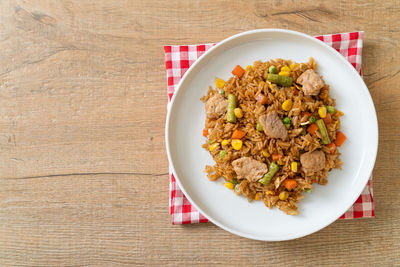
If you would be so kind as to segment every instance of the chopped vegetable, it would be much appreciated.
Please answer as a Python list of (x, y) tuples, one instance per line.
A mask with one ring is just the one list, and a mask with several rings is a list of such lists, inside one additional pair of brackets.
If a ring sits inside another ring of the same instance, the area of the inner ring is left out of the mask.
[(320, 119), (316, 121), (316, 123), (318, 127), (320, 134), (321, 132), (322, 138), (322, 142), (323, 144), (327, 144), (331, 143), (326, 127), (324, 121), (321, 119)]
[(250, 69), (254, 70), (253, 66), (249, 65), (248, 65), (245, 67), (245, 71), (248, 71)]
[(291, 169), (293, 172), (297, 172), (298, 168), (298, 163), (296, 162), (292, 162), (291, 165)]
[(330, 113), (332, 116), (335, 112), (335, 107), (331, 106), (327, 106), (326, 108), (328, 113)]
[(209, 148), (209, 150), (210, 152), (216, 149), (219, 145), (219, 143), (216, 143), (212, 144)]
[(283, 76), (289, 77), (290, 76), (290, 72), (282, 71), (278, 73), (278, 75)]
[(275, 193), (273, 191), (269, 190), (264, 193), (268, 196), (271, 195), (275, 195)]
[(283, 157), (281, 154), (272, 154), (272, 159), (273, 161), (277, 161)]
[(222, 159), (226, 156), (227, 152), (226, 150), (221, 150), (219, 154), (220, 159)]
[(272, 64), (269, 68), (269, 73), (274, 74), (278, 73), (277, 72), (277, 70), (275, 66), (273, 65)]
[(314, 123), (316, 120), (314, 116), (310, 116), (309, 121), (312, 123)]
[(286, 111), (289, 111), (292, 107), (293, 103), (291, 99), (287, 99), (289, 100), (285, 100), (282, 104), (282, 109)]
[(269, 169), (267, 173), (259, 180), (260, 183), (264, 185), (268, 184), (276, 173), (278, 172), (279, 168), (279, 167), (276, 163), (272, 162), (269, 167)]
[(297, 184), (296, 180), (292, 179), (287, 179), (285, 180), (284, 180), (283, 184), (285, 188), (288, 188), (286, 189), (291, 190), (295, 188)]
[(218, 92), (219, 94), (224, 95), (225, 95), (225, 91), (223, 89), (219, 89)]
[(231, 143), (232, 147), (236, 150), (240, 150), (242, 148), (243, 142), (239, 139), (233, 139)]
[(243, 115), (242, 109), (238, 108), (235, 108), (234, 111), (235, 116), (240, 119), (241, 117), (242, 119)]
[(314, 123), (312, 124), (307, 128), (307, 132), (311, 134), (316, 134), (314, 133), (318, 130), (318, 126)]
[(221, 144), (221, 145), (225, 146), (229, 144), (229, 140), (226, 140), (226, 139), (222, 141)]
[(338, 117), (340, 117), (344, 115), (344, 113), (339, 110), (335, 110), (335, 114), (336, 113)]
[(289, 117), (285, 117), (283, 120), (283, 123), (286, 124), (290, 124), (291, 121)]
[(327, 125), (329, 124), (332, 123), (332, 118), (330, 113), (327, 113), (325, 118), (323, 118), (323, 120), (326, 126)]
[(285, 127), (288, 131), (290, 128), (290, 124), (284, 124)]
[(346, 136), (340, 131), (339, 130), (336, 134), (335, 145), (339, 147), (343, 144), (346, 139)]
[(321, 118), (325, 118), (327, 113), (326, 107), (324, 105), (323, 107), (319, 107), (318, 112), (318, 113)]
[(226, 82), (222, 79), (217, 77), (215, 80), (215, 84), (217, 88), (221, 88), (220, 89), (224, 87), (225, 83)]
[(281, 67), (280, 71), (283, 72), (289, 72), (292, 70), (288, 67), (286, 66), (282, 66), (284, 67)]
[(238, 65), (233, 69), (232, 74), (238, 76), (240, 78), (245, 72), (241, 66), (239, 65)]
[(263, 128), (261, 124), (258, 122), (256, 126), (256, 130), (260, 132), (263, 132)]
[(238, 180), (235, 178), (230, 182), (235, 185), (238, 184)]
[(305, 188), (305, 192), (310, 193), (314, 190), (311, 188)]
[(301, 134), (302, 135), (306, 135), (307, 133), (306, 129), (304, 128), (303, 127)]
[(268, 99), (264, 94), (260, 93), (256, 96), (257, 103), (258, 101), (259, 103), (264, 105), (265, 104), (268, 102)]
[(267, 80), (271, 82), (285, 87), (289, 87), (291, 86), (293, 82), (293, 78), (292, 77), (288, 77), (270, 73), (267, 77)]
[(223, 184), (229, 189), (232, 190), (234, 189), (234, 184), (230, 183), (231, 182), (227, 182)]
[(234, 110), (236, 107), (236, 96), (233, 94), (229, 94), (228, 97), (227, 115), (227, 121), (232, 123), (236, 123), (236, 117), (234, 111)]
[(210, 139), (211, 140), (208, 140), (209, 145), (210, 144), (213, 144), (215, 141)]
[(288, 196), (289, 198), (289, 193), (286, 191), (282, 191), (279, 195), (279, 199), (283, 201), (287, 200)]
[(203, 130), (203, 136), (206, 137), (208, 136), (208, 129), (206, 128), (204, 129)]
[(260, 201), (260, 193), (256, 193), (255, 198), (254, 196), (254, 200), (258, 201), (259, 199)]
[(291, 63), (289, 67), (291, 71), (292, 70), (296, 67), (296, 66), (295, 62), (294, 64), (293, 62), (292, 65)]
[(264, 157), (268, 158), (270, 155), (266, 150), (262, 150), (262, 153)]
[(333, 143), (329, 144), (325, 146), (330, 150), (330, 153), (333, 153), (335, 151), (336, 145)]
[(233, 138), (231, 139), (239, 139), (243, 138), (246, 134), (246, 132), (239, 130), (235, 129), (237, 130), (234, 130), (234, 131), (231, 137)]

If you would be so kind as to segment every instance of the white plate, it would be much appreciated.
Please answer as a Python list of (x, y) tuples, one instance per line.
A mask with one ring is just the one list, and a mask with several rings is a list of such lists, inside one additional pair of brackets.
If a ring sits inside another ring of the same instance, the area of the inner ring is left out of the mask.
[[(166, 145), (168, 157), (179, 186), (192, 204), (213, 223), (230, 232), (247, 238), (270, 241), (287, 240), (301, 237), (322, 229), (340, 217), (355, 201), (365, 186), (374, 166), (378, 142), (378, 130), (376, 114), (370, 94), (361, 77), (346, 59), (333, 49), (315, 38), (298, 32), (276, 29), (264, 29), (245, 32), (226, 39), (206, 52), (200, 59), (196, 61), (184, 75), (172, 100), (166, 123)], [(299, 216), (290, 216), (275, 208), (270, 210), (260, 201), (248, 203), (246, 198), (237, 196), (222, 185), (223, 181), (210, 182), (203, 171), (206, 164), (213, 165), (213, 160), (209, 153), (201, 147), (205, 140), (202, 135), (205, 119), (204, 105), (199, 99), (207, 93), (209, 85), (214, 86), (215, 77), (230, 78), (232, 69), (237, 65), (246, 66), (256, 61), (279, 58), (289, 59), (299, 62), (306, 62), (312, 56), (318, 64), (318, 70), (331, 89), (331, 94), (336, 100), (338, 109), (342, 110), (345, 114), (341, 121), (341, 128), (348, 138), (340, 150), (344, 162), (342, 171), (334, 170), (329, 173), (327, 186), (318, 186), (299, 203)]]

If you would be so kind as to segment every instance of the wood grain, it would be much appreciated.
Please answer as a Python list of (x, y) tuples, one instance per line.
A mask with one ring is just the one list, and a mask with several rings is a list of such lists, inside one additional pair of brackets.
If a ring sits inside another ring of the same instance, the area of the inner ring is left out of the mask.
[[(398, 46), (400, 39), (400, 1), (395, 1), (295, 1), (124, 1), (4, 1), (0, 2), (0, 266), (212, 266), (216, 265), (247, 266), (269, 264), (279, 266), (400, 266), (400, 196), (397, 189), (400, 185), (398, 164), (400, 157), (400, 116), (396, 115), (400, 108), (400, 50)], [(166, 113), (166, 87), (163, 44), (187, 44), (217, 42), (231, 35), (247, 30), (268, 27), (284, 28), (301, 31), (312, 35), (361, 30), (365, 31), (363, 62), (364, 77), (376, 106), (379, 122), (379, 151), (374, 173), (376, 218), (336, 222), (319, 232), (298, 240), (274, 243), (258, 242), (234, 236), (209, 223), (184, 226), (172, 226), (168, 210), (168, 165), (164, 145), (164, 124)]]

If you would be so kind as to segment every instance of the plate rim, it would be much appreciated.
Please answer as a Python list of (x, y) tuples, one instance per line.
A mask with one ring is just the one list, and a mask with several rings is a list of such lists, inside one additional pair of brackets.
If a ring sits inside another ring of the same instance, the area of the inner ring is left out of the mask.
[[(167, 111), (165, 130), (165, 144), (169, 165), (177, 183), (183, 193), (192, 205), (204, 216), (211, 222), (224, 230), (236, 235), (250, 239), (262, 241), (283, 241), (297, 239), (314, 233), (320, 231), (334, 222), (351, 207), (360, 195), (367, 184), (374, 168), (376, 160), (379, 142), (379, 130), (377, 116), (375, 106), (368, 88), (360, 75), (347, 59), (332, 47), (310, 35), (292, 30), (270, 28), (258, 29), (242, 32), (231, 36), (217, 43), (209, 49), (192, 64), (182, 77), (174, 92)], [(181, 86), (191, 71), (207, 57), (207, 55), (219, 47), (235, 39), (248, 35), (264, 33), (273, 33), (275, 32), (279, 32), (296, 36), (307, 39), (330, 50), (334, 54), (345, 64), (351, 66), (352, 71), (359, 80), (364, 85), (362, 90), (365, 92), (368, 99), (368, 103), (372, 108), (373, 118), (370, 118), (375, 130), (372, 134), (374, 138), (375, 144), (372, 150), (373, 154), (372, 163), (367, 172), (366, 179), (358, 189), (351, 202), (344, 211), (340, 210), (337, 215), (318, 226), (300, 234), (290, 236), (286, 236), (283, 238), (269, 238), (254, 236), (254, 235), (238, 231), (231, 228), (220, 223), (205, 212), (197, 205), (187, 193), (181, 182), (179, 177), (176, 172), (173, 160), (170, 151), (169, 132), (171, 125), (171, 111)]]

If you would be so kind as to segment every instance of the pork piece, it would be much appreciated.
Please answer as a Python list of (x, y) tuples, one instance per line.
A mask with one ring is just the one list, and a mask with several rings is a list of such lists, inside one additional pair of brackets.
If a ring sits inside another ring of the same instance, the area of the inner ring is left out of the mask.
[(320, 93), (320, 89), (325, 85), (323, 80), (322, 79), (314, 70), (310, 69), (308, 69), (299, 76), (297, 80), (297, 83), (302, 85), (304, 95), (311, 95), (315, 96), (319, 94)]
[(207, 118), (214, 119), (218, 118), (222, 115), (226, 113), (227, 110), (228, 100), (223, 97), (222, 95), (218, 94), (217, 94), (210, 98), (209, 98), (205, 105), (206, 113)]
[(325, 160), (326, 162), (325, 153), (323, 152), (318, 150), (318, 151), (309, 152), (305, 153), (300, 156), (300, 161), (304, 171), (306, 175), (312, 175), (312, 174), (321, 170), (325, 167)]
[(272, 113), (262, 115), (259, 117), (259, 121), (266, 135), (271, 138), (279, 138), (283, 140), (287, 140), (288, 134), (286, 128), (276, 112), (272, 112)]
[(262, 178), (264, 174), (268, 172), (268, 168), (266, 164), (260, 162), (249, 157), (243, 157), (233, 161), (232, 164), (233, 168), (236, 173), (238, 178), (244, 178), (251, 182), (255, 182)]

